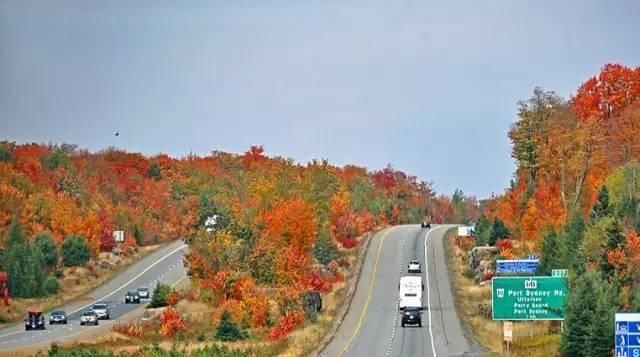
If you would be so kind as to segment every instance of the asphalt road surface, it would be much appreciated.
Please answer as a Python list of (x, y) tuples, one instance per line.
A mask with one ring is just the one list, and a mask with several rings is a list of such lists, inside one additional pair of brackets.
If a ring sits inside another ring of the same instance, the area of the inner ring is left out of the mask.
[(76, 337), (97, 328), (93, 326), (80, 326), (79, 316), (93, 304), (99, 302), (107, 303), (110, 307), (111, 320), (100, 320), (98, 328), (106, 325), (110, 327), (113, 323), (128, 313), (146, 304), (149, 300), (142, 300), (140, 305), (136, 304), (124, 304), (125, 293), (129, 290), (134, 290), (140, 287), (148, 287), (152, 293), (157, 281), (173, 285), (184, 279), (186, 271), (182, 263), (182, 259), (186, 246), (179, 240), (156, 250), (126, 269), (114, 278), (98, 287), (88, 294), (79, 299), (59, 308), (66, 311), (68, 315), (68, 325), (48, 325), (49, 313), (46, 314), (46, 329), (26, 331), (22, 322), (4, 330), (0, 331), (0, 352), (41, 345), (46, 345), (54, 341), (60, 342)]
[[(465, 356), (470, 348), (464, 336), (455, 308), (445, 258), (443, 242), (446, 231), (453, 226), (441, 225), (433, 225), (431, 229), (423, 229), (418, 225), (408, 225), (389, 228), (375, 235), (366, 256), (362, 272), (350, 309), (333, 339), (321, 355), (329, 356)], [(414, 258), (421, 262), (424, 287), (423, 304), (426, 308), (422, 314), (422, 327), (401, 327), (401, 317), (398, 307), (398, 287), (400, 275), (417, 275), (407, 273), (408, 262)]]

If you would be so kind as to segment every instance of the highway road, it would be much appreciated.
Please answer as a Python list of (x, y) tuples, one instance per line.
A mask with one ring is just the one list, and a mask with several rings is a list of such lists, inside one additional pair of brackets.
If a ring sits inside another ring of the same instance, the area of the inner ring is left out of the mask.
[[(60, 307), (68, 313), (68, 325), (48, 325), (48, 313), (45, 331), (40, 330), (24, 331), (24, 323), (19, 323), (9, 328), (0, 331), (0, 353), (22, 348), (48, 344), (55, 341), (60, 342), (66, 340), (80, 337), (86, 333), (90, 334), (94, 330), (102, 330), (105, 325), (110, 327), (117, 319), (121, 318), (126, 314), (140, 307), (148, 301), (143, 300), (141, 305), (124, 303), (124, 295), (129, 290), (134, 290), (140, 287), (148, 287), (152, 293), (157, 281), (173, 285), (186, 277), (186, 270), (183, 265), (182, 260), (186, 247), (182, 241), (177, 241), (160, 248), (129, 267), (115, 277), (74, 302)], [(96, 302), (107, 302), (111, 309), (111, 320), (101, 320), (98, 327), (90, 326), (80, 326), (79, 321), (80, 314)]]
[[(382, 231), (375, 235), (367, 253), (360, 278), (349, 310), (335, 336), (320, 355), (326, 356), (464, 356), (469, 352), (470, 346), (464, 335), (460, 322), (456, 313), (445, 258), (443, 241), (446, 231), (453, 226), (442, 225), (423, 230), (418, 224), (393, 227)], [(398, 286), (400, 276), (407, 275), (408, 262), (413, 259), (421, 261), (424, 286), (423, 304), (426, 308), (422, 315), (422, 327), (401, 327), (401, 317), (398, 307)]]

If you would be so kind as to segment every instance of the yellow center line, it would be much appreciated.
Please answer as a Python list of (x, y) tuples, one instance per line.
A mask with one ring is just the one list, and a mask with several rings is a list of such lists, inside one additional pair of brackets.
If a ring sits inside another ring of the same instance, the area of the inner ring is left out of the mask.
[(392, 227), (384, 233), (380, 240), (378, 248), (377, 255), (374, 267), (373, 274), (369, 288), (367, 299), (355, 329), (354, 329), (353, 333), (342, 351), (341, 350), (340, 356), (342, 357), (350, 347), (353, 341), (358, 334), (366, 314), (371, 297), (376, 277), (383, 242), (387, 236), (395, 227)]

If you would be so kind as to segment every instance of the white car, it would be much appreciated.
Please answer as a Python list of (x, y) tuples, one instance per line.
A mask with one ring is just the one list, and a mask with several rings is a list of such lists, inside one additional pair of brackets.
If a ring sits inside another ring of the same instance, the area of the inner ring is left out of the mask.
[(109, 306), (105, 303), (97, 303), (91, 306), (91, 310), (95, 312), (99, 320), (100, 319), (104, 319), (109, 320), (110, 318), (110, 311)]
[(413, 260), (409, 262), (408, 267), (408, 273), (421, 273), (421, 266), (420, 262), (416, 260)]
[(92, 324), (97, 326), (99, 322), (98, 321), (98, 315), (92, 310), (88, 310), (90, 311), (85, 311), (80, 318), (80, 325)]

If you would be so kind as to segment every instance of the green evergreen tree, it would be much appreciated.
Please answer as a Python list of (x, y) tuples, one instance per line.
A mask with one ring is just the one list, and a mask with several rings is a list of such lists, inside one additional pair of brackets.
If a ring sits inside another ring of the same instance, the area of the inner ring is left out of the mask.
[(148, 168), (147, 173), (150, 178), (152, 178), (156, 180), (160, 180), (162, 175), (161, 174), (161, 167), (156, 163), (152, 163)]
[(510, 233), (503, 221), (497, 218), (493, 222), (491, 228), (491, 232), (490, 237), (488, 242), (490, 246), (494, 246), (497, 240), (509, 237)]
[(55, 276), (48, 276), (45, 281), (43, 286), (44, 292), (48, 295), (56, 294), (59, 290), (59, 283)]
[(25, 275), (30, 278), (25, 283), (25, 292), (26, 296), (35, 297), (45, 296), (44, 286), (44, 282), (46, 278), (46, 274), (44, 272), (43, 257), (39, 249), (35, 246), (29, 246), (30, 255), (27, 258), (25, 264)]
[(85, 239), (78, 235), (73, 235), (66, 237), (62, 245), (62, 252), (63, 264), (68, 267), (73, 266), (80, 266), (84, 265), (89, 261), (90, 255), (90, 249)]
[(314, 255), (318, 262), (325, 265), (332, 261), (336, 259), (340, 256), (340, 252), (328, 233), (329, 232), (322, 232), (319, 236), (313, 250)]
[(479, 218), (475, 226), (474, 234), (476, 238), (476, 245), (482, 246), (488, 244), (490, 239), (491, 231), (491, 223), (483, 213)]
[(2, 267), (8, 274), (9, 278), (7, 283), (10, 294), (15, 297), (28, 298), (44, 296), (43, 283), (45, 276), (43, 269), (43, 259), (38, 248), (29, 245), (22, 225), (19, 221), (14, 219), (9, 228), (6, 247), (3, 258)]
[(584, 259), (580, 251), (580, 247), (584, 238), (586, 226), (582, 213), (578, 210), (575, 211), (570, 221), (565, 228), (565, 231), (563, 236), (566, 247), (566, 256), (570, 269), (579, 274), (584, 272)]
[(613, 210), (609, 203), (609, 198), (608, 189), (606, 185), (601, 188), (601, 189), (598, 195), (598, 199), (593, 208), (591, 214), (591, 218), (592, 222), (604, 217), (613, 215)]
[(600, 278), (594, 278), (594, 292), (591, 297), (596, 301), (597, 305), (593, 315), (590, 319), (589, 323), (589, 337), (584, 348), (588, 353), (589, 356), (608, 356), (614, 348), (614, 333), (615, 329), (614, 316), (617, 307), (614, 301), (618, 301), (618, 297), (616, 293), (616, 289)]
[(56, 266), (58, 261), (58, 251), (52, 236), (49, 232), (41, 232), (35, 235), (35, 245), (39, 250), (43, 258), (43, 263), (46, 268), (52, 268)]
[(163, 307), (168, 305), (166, 299), (167, 295), (168, 295), (172, 292), (172, 288), (167, 284), (163, 284), (158, 281), (152, 295), (151, 300), (149, 306), (150, 308), (154, 308)]
[(216, 338), (223, 341), (234, 341), (239, 340), (243, 338), (243, 334), (238, 327), (234, 321), (232, 320), (231, 315), (227, 310), (224, 310), (222, 314), (221, 319), (216, 331)]
[(143, 237), (144, 235), (141, 227), (137, 224), (135, 224), (133, 233), (135, 241), (136, 241), (136, 245), (141, 245), (143, 241)]
[(600, 276), (595, 272), (588, 272), (577, 277), (575, 285), (570, 291), (565, 311), (565, 326), (561, 341), (560, 349), (565, 355), (575, 357), (592, 357), (591, 353), (586, 347), (589, 343), (595, 314), (602, 296), (598, 295), (603, 290), (597, 288), (599, 281), (601, 281)]
[(550, 275), (553, 268), (554, 269), (562, 269), (567, 268), (566, 257), (566, 249), (564, 245), (564, 239), (552, 228), (550, 228), (545, 235), (542, 242), (542, 254), (538, 268), (538, 273), (541, 275)]

